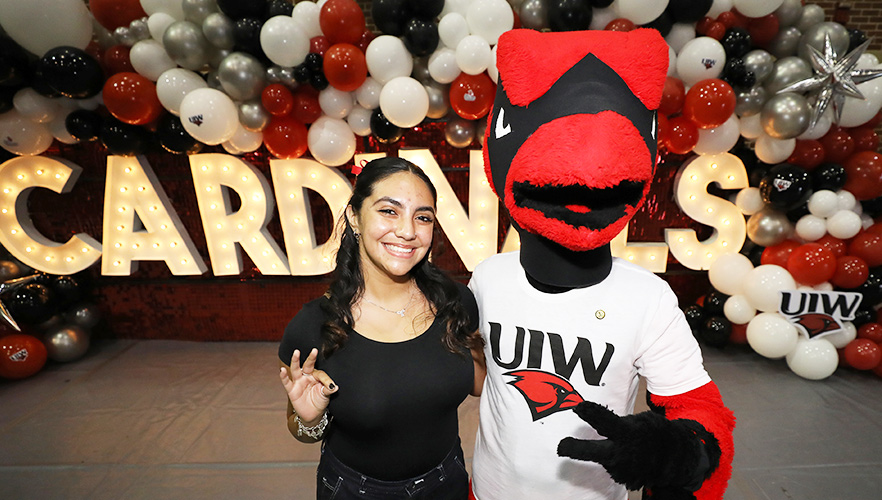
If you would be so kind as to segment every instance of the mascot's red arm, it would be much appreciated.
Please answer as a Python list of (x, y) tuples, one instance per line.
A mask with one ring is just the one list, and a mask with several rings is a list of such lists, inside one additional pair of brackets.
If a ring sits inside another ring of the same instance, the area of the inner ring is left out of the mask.
[(712, 381), (703, 386), (683, 394), (672, 396), (648, 395), (649, 402), (655, 411), (662, 413), (670, 420), (681, 419), (690, 419), (698, 422), (717, 439), (721, 453), (718, 466), (695, 494), (696, 500), (717, 500), (722, 499), (731, 475), (734, 450), (732, 434), (735, 426), (735, 415), (725, 406), (717, 387)]

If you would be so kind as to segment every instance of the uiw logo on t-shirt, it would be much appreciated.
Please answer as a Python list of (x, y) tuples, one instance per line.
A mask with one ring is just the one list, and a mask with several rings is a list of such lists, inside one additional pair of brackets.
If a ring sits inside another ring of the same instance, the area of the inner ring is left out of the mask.
[(810, 339), (817, 338), (838, 332), (843, 329), (843, 322), (853, 320), (862, 299), (862, 294), (854, 292), (828, 292), (788, 290), (779, 292), (780, 298), (778, 312), (795, 325), (799, 331)]

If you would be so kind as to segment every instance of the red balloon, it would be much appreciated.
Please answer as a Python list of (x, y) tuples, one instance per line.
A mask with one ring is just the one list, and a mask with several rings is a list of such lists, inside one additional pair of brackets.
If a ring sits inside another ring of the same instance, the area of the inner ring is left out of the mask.
[(496, 86), (492, 80), (485, 72), (477, 75), (462, 73), (451, 83), (449, 90), (449, 98), (452, 109), (461, 117), (470, 120), (477, 120), (487, 115), (491, 108), (495, 96)]
[(736, 97), (731, 85), (719, 79), (706, 79), (695, 84), (686, 94), (683, 106), (683, 115), (693, 121), (699, 128), (706, 129), (718, 127), (727, 121), (734, 111), (736, 103)]
[(849, 133), (839, 127), (833, 126), (820, 140), (826, 154), (826, 161), (834, 163), (842, 164), (845, 160), (851, 156), (854, 151), (854, 142)]
[(708, 16), (704, 16), (703, 18), (696, 23), (695, 30), (698, 35), (705, 35), (709, 26), (716, 20)]
[(864, 260), (869, 267), (874, 267), (882, 265), (882, 233), (864, 231), (855, 236), (849, 244), (848, 253), (850, 255), (859, 257)]
[(303, 123), (290, 116), (274, 116), (263, 130), (263, 140), (269, 152), (278, 158), (285, 159), (293, 159), (301, 156), (307, 151), (307, 128)]
[(606, 25), (605, 30), (612, 31), (616, 31), (627, 32), (636, 29), (636, 25), (631, 21), (627, 19), (623, 18), (618, 18), (612, 20)]
[(91, 0), (88, 4), (90, 11), (98, 23), (108, 30), (112, 32), (119, 27), (127, 27), (132, 21), (148, 16), (141, 6), (140, 0)]
[(857, 338), (862, 338), (870, 340), (878, 344), (882, 343), (882, 324), (874, 322), (866, 323), (860, 326), (857, 331)]
[(660, 115), (670, 116), (680, 112), (683, 106), (685, 95), (685, 87), (683, 83), (680, 79), (673, 77), (667, 77), (665, 83), (658, 111)]
[(41, 370), (47, 361), (47, 351), (44, 344), (34, 336), (23, 334), (11, 334), (0, 339), (0, 377), (10, 379), (22, 379), (35, 374)]
[(785, 268), (787, 267), (787, 262), (793, 250), (799, 247), (801, 243), (791, 240), (784, 240), (783, 242), (765, 248), (761, 255), (761, 264), (764, 265), (773, 264)]
[(880, 143), (880, 138), (873, 128), (864, 126), (859, 128), (850, 129), (850, 134), (854, 141), (856, 151), (875, 151), (878, 147)]
[(291, 112), (291, 116), (302, 123), (306, 124), (310, 124), (314, 122), (321, 116), (322, 112), (318, 99), (318, 92), (312, 86), (304, 85), (297, 88), (293, 95), (293, 106)]
[(662, 114), (657, 114), (658, 125), (658, 129), (657, 144), (659, 148), (663, 147), (668, 139), (670, 132), (670, 126), (668, 118)]
[(868, 232), (882, 234), (882, 222), (878, 222), (865, 229)]
[(692, 151), (698, 140), (698, 127), (690, 120), (683, 116), (676, 116), (668, 120), (669, 132), (667, 136), (666, 145), (669, 152), (676, 154), (686, 154)]
[(155, 84), (145, 77), (136, 73), (126, 72), (113, 75), (105, 82), (102, 95), (105, 105), (110, 113), (122, 122), (134, 125), (144, 125), (152, 122), (158, 118), (162, 112), (163, 108), (157, 96)]
[(367, 76), (367, 67), (364, 53), (355, 46), (350, 44), (342, 43), (330, 46), (323, 60), (323, 71), (330, 85), (339, 90), (349, 92), (355, 91), (363, 84)]
[(354, 44), (358, 42), (366, 28), (364, 14), (360, 6), (353, 0), (329, 0), (322, 6), (319, 17), (319, 22), (322, 32), (328, 39), (331, 45), (342, 43)]
[(853, 368), (860, 370), (870, 370), (876, 368), (882, 361), (882, 349), (874, 342), (868, 339), (860, 338), (856, 338), (846, 345), (843, 352), (847, 364)]
[(727, 30), (732, 27), (747, 28), (747, 18), (734, 11), (724, 11), (717, 16), (717, 21), (723, 24)]
[(830, 281), (835, 286), (846, 289), (853, 289), (858, 287), (865, 282), (869, 274), (869, 269), (866, 263), (861, 258), (854, 256), (843, 256), (836, 259), (836, 269), (834, 274)]
[(362, 52), (366, 52), (368, 45), (377, 37), (373, 32), (369, 30), (365, 30), (358, 42), (355, 44)]
[(844, 241), (829, 234), (826, 234), (814, 242), (828, 248), (834, 255), (837, 258), (847, 255), (847, 245)]
[(877, 114), (866, 123), (862, 125), (864, 127), (875, 128), (881, 124), (882, 124), (882, 109)]
[(796, 140), (796, 145), (794, 151), (786, 161), (788, 163), (802, 167), (807, 170), (812, 170), (823, 162), (825, 158), (825, 154), (824, 149), (820, 142), (816, 140)]
[(859, 200), (869, 200), (882, 196), (882, 155), (873, 151), (861, 151), (850, 156), (843, 165), (846, 173), (846, 183), (842, 188), (852, 193)]
[(322, 35), (314, 37), (310, 39), (310, 53), (318, 53), (324, 57), (325, 54), (330, 47), (331, 46), (328, 38)]
[(778, 35), (779, 29), (779, 19), (773, 14), (769, 14), (763, 17), (749, 19), (747, 29), (751, 37), (751, 40), (754, 46), (764, 47), (768, 44)]
[(787, 261), (787, 268), (795, 280), (802, 284), (813, 286), (831, 280), (836, 270), (836, 258), (830, 250), (817, 243), (806, 243), (793, 250)]
[(112, 75), (117, 73), (128, 72), (135, 72), (130, 59), (130, 47), (123, 45), (115, 45), (110, 47), (106, 50), (102, 59), (108, 74)]
[(275, 83), (265, 87), (261, 94), (261, 101), (263, 106), (271, 115), (278, 116), (283, 116), (289, 114), (293, 108), (294, 102), (293, 94), (288, 88), (281, 84)]
[(748, 324), (732, 324), (732, 331), (728, 340), (734, 344), (744, 345), (748, 344), (746, 331)]
[(718, 40), (718, 41), (722, 39), (727, 29), (724, 23), (717, 21), (710, 23), (706, 31), (706, 36)]

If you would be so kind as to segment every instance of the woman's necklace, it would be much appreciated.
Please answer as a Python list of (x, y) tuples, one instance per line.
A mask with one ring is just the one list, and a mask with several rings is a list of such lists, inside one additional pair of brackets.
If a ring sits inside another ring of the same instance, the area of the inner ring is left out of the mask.
[(407, 309), (413, 301), (415, 295), (412, 293), (408, 301), (401, 309), (397, 310), (393, 310), (385, 307), (371, 300), (365, 296), (361, 296), (363, 300), (387, 312), (395, 314), (401, 317), (404, 317)]

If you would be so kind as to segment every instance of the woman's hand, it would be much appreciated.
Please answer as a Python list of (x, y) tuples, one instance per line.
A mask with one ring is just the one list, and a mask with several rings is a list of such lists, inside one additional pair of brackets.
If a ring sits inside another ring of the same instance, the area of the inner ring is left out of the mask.
[(280, 370), (280, 379), (288, 395), (292, 408), (306, 427), (317, 423), (327, 408), (330, 395), (337, 391), (338, 387), (324, 371), (315, 369), (315, 363), (319, 352), (313, 348), (301, 367), (299, 350), (294, 350), (289, 368), (282, 366)]

